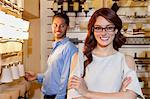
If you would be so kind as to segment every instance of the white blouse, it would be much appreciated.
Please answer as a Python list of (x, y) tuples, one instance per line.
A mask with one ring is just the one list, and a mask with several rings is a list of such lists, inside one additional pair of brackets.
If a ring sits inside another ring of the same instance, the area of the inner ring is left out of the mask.
[[(136, 96), (141, 97), (144, 99), (144, 97), (142, 93), (141, 88), (139, 84), (138, 78), (135, 71), (129, 68), (127, 64), (126, 65), (125, 55), (122, 53), (118, 52), (114, 54), (109, 56), (104, 57), (100, 57), (93, 55), (93, 60), (86, 68), (86, 74), (84, 78), (85, 81), (90, 91), (101, 92), (109, 93), (114, 92), (119, 92), (119, 91), (121, 87), (122, 82), (125, 77), (131, 77), (132, 81), (127, 87), (126, 89), (128, 89), (133, 91), (138, 95)], [(73, 71), (70, 75), (70, 77), (74, 75), (78, 76), (80, 78), (83, 73), (83, 64), (84, 60), (83, 53), (79, 52), (77, 65)], [(81, 96), (75, 89), (70, 89), (69, 91), (68, 89), (67, 99), (70, 99)]]

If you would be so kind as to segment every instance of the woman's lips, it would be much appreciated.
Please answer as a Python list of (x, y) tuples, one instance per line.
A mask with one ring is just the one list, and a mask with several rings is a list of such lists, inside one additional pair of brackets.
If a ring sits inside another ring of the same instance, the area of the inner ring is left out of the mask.
[(110, 38), (108, 37), (100, 37), (101, 40), (106, 41)]

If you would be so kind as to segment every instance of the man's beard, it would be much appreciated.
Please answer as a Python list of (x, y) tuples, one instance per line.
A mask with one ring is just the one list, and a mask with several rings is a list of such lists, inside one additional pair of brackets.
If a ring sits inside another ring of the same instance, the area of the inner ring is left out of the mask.
[(57, 35), (57, 39), (61, 39), (65, 37), (66, 37), (66, 32), (61, 35)]

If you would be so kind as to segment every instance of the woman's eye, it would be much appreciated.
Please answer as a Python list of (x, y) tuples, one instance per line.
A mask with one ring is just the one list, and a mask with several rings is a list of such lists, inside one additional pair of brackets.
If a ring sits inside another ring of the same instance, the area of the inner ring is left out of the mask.
[(99, 27), (95, 27), (96, 30), (101, 30), (103, 28)]
[(115, 28), (113, 27), (106, 27), (107, 30), (111, 30)]

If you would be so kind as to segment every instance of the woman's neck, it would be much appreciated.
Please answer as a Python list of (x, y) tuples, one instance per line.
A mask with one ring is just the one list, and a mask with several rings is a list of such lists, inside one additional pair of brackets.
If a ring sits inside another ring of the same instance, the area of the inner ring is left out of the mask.
[(94, 54), (98, 56), (108, 56), (113, 54), (117, 52), (112, 46), (104, 47), (97, 46), (93, 51), (93, 55)]

